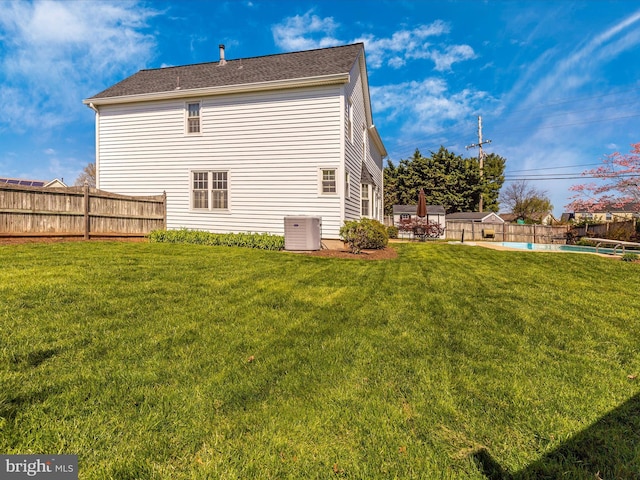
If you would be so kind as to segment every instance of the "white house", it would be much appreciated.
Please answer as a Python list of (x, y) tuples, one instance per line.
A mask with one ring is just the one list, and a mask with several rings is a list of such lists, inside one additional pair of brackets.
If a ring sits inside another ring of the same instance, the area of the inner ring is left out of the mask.
[(167, 228), (189, 228), (220, 232), (247, 232), (283, 234), (285, 215), (306, 215), (322, 217), (322, 238), (339, 238), (339, 230), (344, 221), (368, 217), (383, 221), (383, 161), (386, 151), (372, 119), (364, 46), (358, 44), (258, 57), (229, 60), (224, 59), (224, 46), (220, 45), (220, 60), (216, 62), (140, 71), (98, 94), (83, 101), (96, 113), (96, 163), (98, 188), (126, 195), (154, 195), (167, 191)]

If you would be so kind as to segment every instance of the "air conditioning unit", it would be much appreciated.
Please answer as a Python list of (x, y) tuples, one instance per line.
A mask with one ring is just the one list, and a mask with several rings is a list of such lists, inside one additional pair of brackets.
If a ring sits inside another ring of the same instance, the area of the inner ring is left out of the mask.
[(321, 226), (322, 224), (321, 217), (313, 216), (284, 216), (285, 250), (298, 251), (309, 251), (321, 249)]

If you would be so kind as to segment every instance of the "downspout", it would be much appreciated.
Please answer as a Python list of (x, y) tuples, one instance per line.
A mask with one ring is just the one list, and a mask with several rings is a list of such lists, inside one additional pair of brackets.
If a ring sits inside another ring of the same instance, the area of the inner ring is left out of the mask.
[(91, 102), (87, 105), (96, 113), (95, 124), (95, 133), (96, 141), (95, 145), (96, 181), (96, 188), (98, 189), (100, 188), (99, 173), (99, 163), (100, 141), (100, 113), (97, 107)]

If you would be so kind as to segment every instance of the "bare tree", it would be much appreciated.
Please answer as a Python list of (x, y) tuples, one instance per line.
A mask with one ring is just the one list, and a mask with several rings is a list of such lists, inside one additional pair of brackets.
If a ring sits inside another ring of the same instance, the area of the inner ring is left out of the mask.
[(532, 186), (525, 180), (510, 183), (500, 194), (500, 203), (505, 206), (512, 213), (525, 220), (533, 221), (542, 214), (548, 213), (552, 209), (552, 205), (545, 190), (538, 189)]
[(89, 186), (95, 188), (96, 186), (96, 164), (93, 162), (87, 165), (76, 179), (74, 184), (77, 186), (83, 186), (87, 182)]

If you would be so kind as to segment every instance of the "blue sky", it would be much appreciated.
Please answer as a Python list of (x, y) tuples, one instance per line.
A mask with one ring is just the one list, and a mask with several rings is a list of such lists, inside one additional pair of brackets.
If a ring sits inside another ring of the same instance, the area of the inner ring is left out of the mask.
[(568, 202), (569, 186), (582, 180), (571, 178), (601, 162), (602, 156), (617, 150), (628, 153), (631, 143), (640, 142), (640, 0), (603, 1), (507, 1), (277, 0), (141, 2), (131, 1), (0, 1), (0, 176), (39, 179), (62, 178), (71, 185), (84, 166), (94, 160), (94, 113), (81, 102), (140, 69), (218, 60), (218, 44), (225, 43), (227, 60), (364, 41), (375, 122), (393, 163), (411, 156), (417, 147), (426, 154), (442, 145), (458, 154), (475, 157), (477, 150), (465, 150), (465, 146), (477, 142), (477, 116), (483, 116), (483, 137), (493, 141), (484, 150), (506, 157), (508, 179), (530, 178), (532, 185), (548, 192), (558, 215)]

